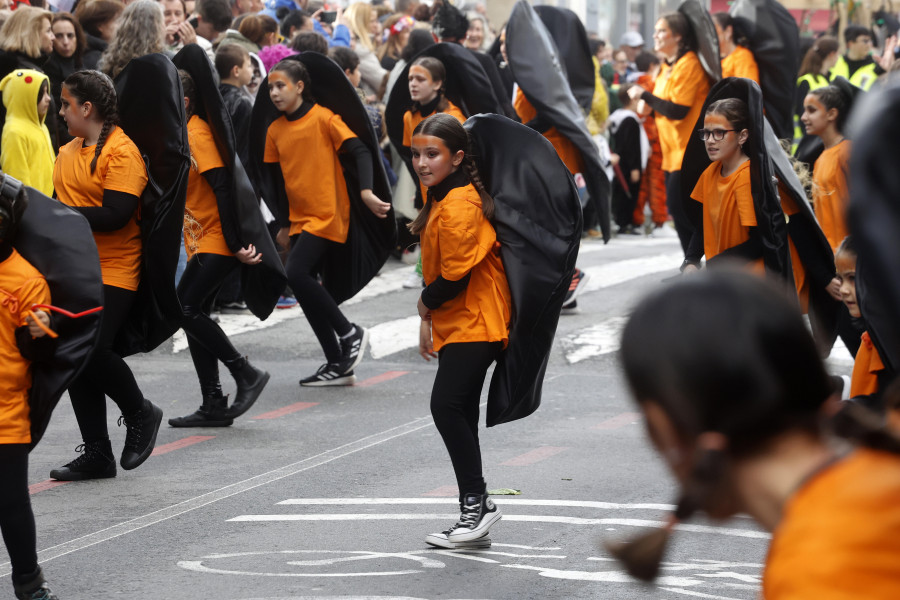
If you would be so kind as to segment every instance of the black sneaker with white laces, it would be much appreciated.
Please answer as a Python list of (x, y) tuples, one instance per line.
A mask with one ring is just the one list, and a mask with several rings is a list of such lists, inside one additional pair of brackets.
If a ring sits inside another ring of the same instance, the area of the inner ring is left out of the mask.
[(345, 374), (353, 371), (363, 358), (365, 350), (369, 342), (369, 331), (358, 325), (352, 324), (355, 329), (354, 333), (345, 338), (341, 338), (340, 341), (342, 356), (338, 366)]
[(299, 385), (307, 387), (346, 386), (353, 385), (356, 380), (355, 376), (352, 370), (348, 372), (343, 371), (340, 364), (326, 363), (319, 368), (315, 374), (300, 380)]
[(487, 535), (489, 528), (496, 522), (502, 518), (501, 514), (495, 503), (491, 500), (488, 494), (466, 494), (463, 499), (460, 518), (458, 523), (452, 527), (447, 536), (449, 541), (455, 543), (476, 540)]

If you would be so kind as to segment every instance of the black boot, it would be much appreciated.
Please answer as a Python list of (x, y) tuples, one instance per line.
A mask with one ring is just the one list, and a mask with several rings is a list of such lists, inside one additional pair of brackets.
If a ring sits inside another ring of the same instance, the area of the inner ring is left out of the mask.
[(82, 453), (79, 457), (64, 466), (57, 469), (53, 469), (50, 473), (50, 478), (61, 481), (75, 481), (104, 478), (111, 478), (116, 476), (116, 464), (109, 439), (83, 443), (77, 447), (76, 451)]
[(123, 469), (130, 470), (138, 467), (149, 457), (153, 450), (163, 415), (162, 410), (144, 398), (142, 408), (134, 413), (121, 416), (118, 422), (120, 426), (124, 422), (126, 429), (126, 437), (122, 455), (120, 459), (120, 464)]
[(228, 416), (236, 418), (242, 415), (250, 409), (259, 397), (270, 378), (270, 373), (254, 367), (246, 358), (242, 358), (231, 364), (226, 363), (237, 384), (237, 390), (234, 401), (227, 411)]
[(16, 584), (14, 581), (14, 590), (17, 600), (58, 600), (58, 597), (52, 593), (43, 575), (42, 571), (39, 567), (34, 577), (24, 584)]
[(227, 396), (220, 395), (213, 397), (203, 395), (202, 404), (197, 411), (187, 416), (169, 419), (170, 426), (175, 427), (225, 427), (230, 426), (233, 422), (233, 418), (227, 415)]

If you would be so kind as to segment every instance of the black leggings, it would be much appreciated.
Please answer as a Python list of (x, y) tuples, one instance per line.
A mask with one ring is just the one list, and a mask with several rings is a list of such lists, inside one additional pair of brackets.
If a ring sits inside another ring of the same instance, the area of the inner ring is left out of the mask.
[(305, 232), (292, 236), (292, 246), (287, 260), (286, 271), (289, 284), (321, 346), (329, 363), (337, 363), (342, 355), (337, 336), (344, 336), (352, 330), (352, 324), (347, 320), (330, 294), (317, 280), (326, 253), (338, 243)]
[(435, 424), (443, 439), (451, 459), (456, 477), (461, 498), (466, 494), (486, 494), (486, 485), (483, 475), (478, 430), (480, 398), (487, 370), (497, 357), (502, 348), (502, 342), (447, 343), (439, 352), (439, 365), (431, 395), (431, 411)]
[(688, 217), (685, 204), (689, 199), (682, 198), (681, 181), (681, 171), (664, 172), (664, 176), (666, 192), (666, 200), (668, 211), (672, 218), (684, 253), (687, 254), (694, 228)]
[(236, 257), (204, 253), (194, 255), (188, 263), (177, 289), (183, 312), (182, 326), (188, 337), (189, 350), (204, 394), (216, 387), (219, 382), (218, 360), (228, 365), (240, 361), (241, 356), (233, 346), (225, 333), (209, 316), (210, 311), (220, 285), (240, 264)]
[(0, 444), (0, 521), (0, 529), (12, 564), (12, 579), (15, 584), (26, 584), (35, 577), (38, 567), (36, 547), (36, 536), (34, 515), (31, 507), (28, 486), (28, 444)]
[(123, 415), (133, 414), (143, 408), (143, 396), (128, 365), (112, 348), (116, 335), (123, 325), (130, 311), (136, 292), (104, 284), (104, 304), (98, 341), (89, 363), (69, 388), (69, 394), (84, 442), (94, 442), (108, 439), (105, 396), (109, 396), (117, 405)]

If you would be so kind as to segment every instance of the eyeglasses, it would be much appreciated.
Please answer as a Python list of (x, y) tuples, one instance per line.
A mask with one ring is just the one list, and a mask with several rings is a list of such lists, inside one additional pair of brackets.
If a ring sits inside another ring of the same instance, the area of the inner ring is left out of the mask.
[(701, 140), (704, 141), (711, 137), (716, 141), (721, 141), (724, 139), (727, 132), (733, 132), (737, 130), (731, 129), (716, 129), (712, 130), (702, 129), (698, 129), (697, 132)]

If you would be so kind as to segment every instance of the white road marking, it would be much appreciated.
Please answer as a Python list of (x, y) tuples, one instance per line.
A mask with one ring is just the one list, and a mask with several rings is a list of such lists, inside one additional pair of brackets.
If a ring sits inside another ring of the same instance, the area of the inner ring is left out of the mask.
[(374, 359), (379, 359), (394, 353), (418, 346), (419, 340), (419, 331), (421, 320), (417, 314), (406, 318), (380, 323), (369, 328), (370, 336), (369, 348), (371, 355)]
[(613, 317), (591, 327), (577, 331), (567, 336), (561, 341), (568, 363), (573, 364), (589, 358), (618, 351), (620, 345), (621, 333), (628, 320), (628, 317)]
[[(594, 501), (561, 500), (543, 499), (519, 499), (501, 498), (494, 496), (493, 500), (500, 505), (539, 506), (590, 508), (606, 510), (626, 509), (671, 511), (675, 509), (675, 505), (665, 504), (637, 503), (614, 503)], [(280, 505), (410, 505), (437, 504), (458, 505), (458, 500), (454, 498), (300, 498), (286, 500), (276, 503)]]
[[(617, 583), (634, 583), (637, 581), (626, 573), (619, 571), (604, 571), (594, 572), (561, 570), (529, 565), (501, 565), (505, 567), (537, 571), (539, 575), (550, 578), (572, 580)], [(656, 585), (684, 586), (701, 585), (703, 581), (684, 577), (675, 577), (664, 576), (656, 578)]]
[(617, 285), (638, 278), (657, 273), (668, 272), (673, 276), (678, 274), (678, 269), (684, 258), (683, 252), (678, 252), (609, 262), (598, 266), (583, 268), (591, 276), (582, 293), (595, 291)]
[(202, 561), (178, 561), (178, 566), (191, 571), (209, 574), (236, 575), (278, 577), (310, 577), (323, 578), (389, 576), (405, 575), (421, 573), (423, 571), (417, 570), (389, 571), (373, 572), (331, 573), (284, 573), (254, 572), (211, 568), (203, 565)]
[(680, 248), (680, 243), (677, 237), (666, 238), (643, 236), (644, 237), (632, 236), (620, 237), (612, 239), (609, 245), (591, 241), (586, 243), (582, 242), (579, 251), (579, 255), (597, 252), (606, 251), (610, 248), (635, 247), (647, 247), (670, 246), (674, 249)]
[[(737, 598), (708, 594), (690, 590), (663, 587), (659, 589), (666, 591), (695, 597), (719, 600), (742, 600)], [(669, 584), (661, 584), (665, 586)]]

